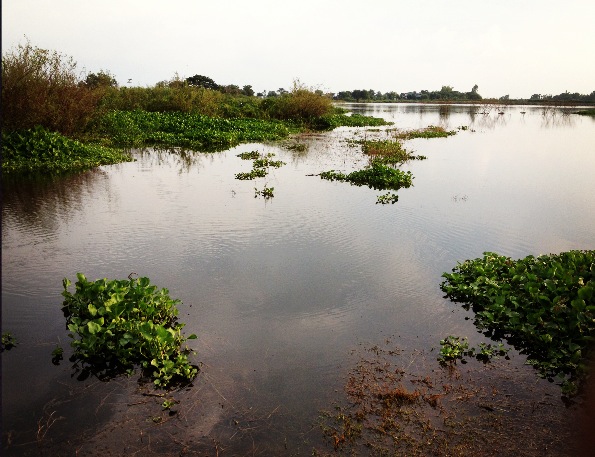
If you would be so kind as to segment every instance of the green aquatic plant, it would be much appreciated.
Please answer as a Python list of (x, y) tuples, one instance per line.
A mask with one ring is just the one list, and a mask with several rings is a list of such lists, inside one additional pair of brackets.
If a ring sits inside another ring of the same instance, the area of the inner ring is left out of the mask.
[(196, 339), (196, 334), (184, 337), (181, 332), (184, 325), (177, 320), (179, 300), (170, 299), (168, 289), (159, 289), (146, 278), (115, 280), (100, 279), (89, 282), (83, 274), (78, 273), (74, 293), (69, 292), (70, 281), (65, 278), (63, 282), (64, 290), (62, 294), (64, 298), (62, 309), (64, 313), (74, 354), (71, 360), (81, 364), (84, 372), (90, 372), (102, 378), (125, 372), (130, 373), (135, 365), (140, 365), (146, 374), (151, 377), (156, 386), (165, 387), (178, 383), (189, 382), (197, 375), (197, 367), (192, 365), (188, 359), (189, 349), (180, 349), (187, 339)]
[(410, 171), (405, 172), (398, 169), (392, 168), (382, 164), (373, 163), (370, 167), (352, 172), (347, 175), (333, 170), (320, 173), (320, 178), (332, 181), (346, 181), (354, 185), (360, 186), (365, 185), (371, 188), (379, 190), (397, 190), (403, 187), (407, 188), (411, 186), (413, 177)]
[(15, 337), (9, 332), (3, 332), (1, 336), (0, 348), (0, 352), (11, 349), (17, 345), (17, 341)]
[(238, 173), (235, 175), (235, 179), (242, 180), (252, 180), (261, 177), (265, 177), (267, 174), (267, 170), (264, 168), (254, 168), (249, 172), (242, 172)]
[(266, 187), (266, 186), (261, 190), (257, 190), (259, 189), (255, 188), (255, 199), (259, 196), (261, 196), (265, 198), (265, 199), (269, 199), (274, 197), (274, 188), (272, 187)]
[(427, 139), (434, 138), (442, 138), (457, 134), (456, 130), (449, 131), (439, 126), (429, 126), (422, 129), (411, 130), (399, 132), (394, 137), (398, 139), (403, 139), (407, 140), (417, 138), (423, 138)]
[(377, 204), (393, 204), (397, 202), (398, 200), (398, 195), (390, 192), (388, 193), (377, 196)]
[(462, 363), (466, 363), (465, 357), (473, 357), (482, 362), (487, 363), (492, 359), (501, 356), (507, 356), (509, 349), (505, 348), (502, 343), (492, 345), (491, 343), (479, 343), (479, 348), (469, 347), (468, 341), (466, 337), (461, 337), (450, 335), (440, 341), (440, 356), (437, 358), (441, 365), (445, 365), (449, 363), (455, 363), (458, 359)]
[(469, 355), (470, 353), (468, 342), (466, 337), (463, 338), (451, 335), (440, 341), (441, 348), (440, 351), (440, 355), (438, 359), (441, 364), (445, 364), (449, 362), (455, 362), (458, 360), (464, 361), (463, 357)]
[(536, 368), (540, 376), (553, 380), (556, 376), (561, 382), (563, 393), (573, 395), (587, 375), (587, 362), (595, 335), (595, 251), (570, 251), (559, 254), (532, 256), (517, 260), (490, 252), (484, 253), (483, 257), (457, 264), (452, 273), (444, 273), (441, 288), (452, 301), (464, 303), (466, 309), (472, 308), (475, 313), (475, 325), (491, 338), (505, 339), (528, 358), (526, 362)]
[(207, 151), (214, 150), (222, 150), (246, 142), (252, 142), (273, 141), (285, 138), (293, 131), (287, 124), (276, 120), (246, 119), (231, 119), (217, 118), (196, 114), (180, 112), (152, 112), (137, 110), (133, 111), (110, 111), (103, 116), (97, 126), (97, 133), (108, 138), (117, 145), (122, 145), (131, 147), (149, 145), (159, 145), (178, 146)]
[(236, 155), (239, 157), (243, 160), (254, 160), (259, 158), (260, 157), (260, 153), (257, 151), (252, 151), (248, 152), (244, 152)]
[[(270, 153), (266, 155), (261, 155), (256, 151), (249, 153), (242, 153), (246, 154), (241, 158), (245, 160), (249, 158), (253, 160), (253, 169), (249, 172), (241, 172), (236, 174), (235, 178), (239, 180), (252, 180), (261, 177), (265, 177), (268, 173), (267, 169), (270, 167), (277, 168), (284, 166), (286, 162), (271, 160), (274, 154)], [(240, 153), (238, 156), (243, 156)]]
[(7, 133), (2, 132), (2, 142), (3, 156), (2, 171), (6, 174), (20, 174), (45, 172), (50, 173), (61, 173), (91, 169), (98, 166), (119, 163), (133, 160), (130, 156), (119, 149), (115, 149), (93, 144), (87, 144), (66, 137), (56, 132), (52, 132), (42, 127), (38, 126), (32, 129)]
[(63, 358), (63, 348), (59, 346), (55, 346), (57, 347), (52, 351), (51, 356), (52, 354), (52, 363), (55, 365), (59, 365), (60, 362)]

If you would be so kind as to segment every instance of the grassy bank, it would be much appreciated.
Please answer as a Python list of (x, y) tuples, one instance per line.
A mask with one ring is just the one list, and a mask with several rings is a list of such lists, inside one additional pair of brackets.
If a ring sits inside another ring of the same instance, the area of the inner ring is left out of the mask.
[(290, 91), (271, 97), (259, 97), (238, 93), (226, 93), (219, 90), (194, 86), (176, 77), (151, 87), (118, 87), (113, 77), (104, 71), (82, 77), (72, 59), (57, 52), (40, 49), (28, 43), (2, 54), (2, 132), (5, 149), (2, 169), (6, 175), (41, 171), (51, 173), (82, 170), (97, 166), (130, 160), (124, 149), (133, 147), (158, 146), (180, 147), (202, 151), (223, 150), (244, 142), (280, 141), (293, 133), (309, 130), (328, 130), (341, 126), (362, 126), (387, 124), (381, 119), (356, 115), (350, 116), (334, 106), (331, 98), (296, 81)]

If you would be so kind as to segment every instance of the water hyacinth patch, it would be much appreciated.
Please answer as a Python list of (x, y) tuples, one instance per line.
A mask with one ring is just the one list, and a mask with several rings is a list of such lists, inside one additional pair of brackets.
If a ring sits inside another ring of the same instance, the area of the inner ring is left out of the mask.
[(91, 372), (101, 379), (125, 372), (131, 373), (135, 365), (140, 365), (145, 373), (152, 378), (155, 386), (166, 387), (174, 384), (191, 382), (199, 370), (188, 359), (189, 349), (180, 349), (187, 339), (196, 339), (196, 334), (184, 337), (181, 332), (184, 325), (177, 320), (179, 300), (170, 299), (168, 289), (159, 289), (146, 278), (119, 280), (101, 279), (89, 282), (84, 275), (78, 273), (74, 293), (67, 291), (71, 283), (67, 278), (63, 282), (63, 310), (74, 350), (73, 360), (82, 366), (83, 372)]
[(86, 170), (102, 165), (112, 164), (133, 160), (129, 155), (120, 150), (93, 144), (85, 144), (39, 126), (28, 130), (2, 133), (3, 160), (2, 167), (3, 172), (7, 174), (20, 174), (45, 172), (54, 173), (62, 173)]
[(410, 171), (405, 172), (382, 164), (374, 163), (369, 167), (361, 170), (357, 170), (346, 175), (342, 173), (333, 170), (320, 173), (320, 178), (333, 181), (346, 181), (354, 185), (361, 186), (365, 185), (371, 188), (379, 190), (397, 190), (403, 187), (407, 188), (411, 186), (413, 177)]
[(488, 336), (497, 339), (505, 339), (528, 358), (527, 363), (535, 367), (541, 376), (552, 380), (557, 376), (561, 381), (563, 392), (568, 395), (574, 395), (587, 374), (586, 362), (595, 336), (595, 251), (570, 251), (559, 254), (553, 254), (514, 260), (496, 253), (486, 252), (483, 257), (457, 264), (452, 273), (444, 273), (441, 288), (452, 301), (464, 303), (466, 309), (472, 308), (475, 313), (475, 325)]

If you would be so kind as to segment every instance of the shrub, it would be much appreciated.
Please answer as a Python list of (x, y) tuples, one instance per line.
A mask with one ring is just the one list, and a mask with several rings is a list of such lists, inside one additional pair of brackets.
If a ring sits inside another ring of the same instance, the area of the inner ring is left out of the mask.
[(2, 56), (2, 91), (1, 95), (2, 113), (2, 131), (11, 131), (31, 128), (37, 125), (66, 134), (83, 131), (94, 113), (101, 94), (81, 83), (73, 59), (57, 52), (38, 48), (28, 43), (19, 45)]
[(333, 111), (333, 107), (331, 98), (322, 95), (308, 88), (296, 80), (294, 83), (292, 91), (277, 97), (268, 99), (265, 105), (272, 117), (277, 119), (286, 120), (292, 119), (305, 121), (329, 114)]

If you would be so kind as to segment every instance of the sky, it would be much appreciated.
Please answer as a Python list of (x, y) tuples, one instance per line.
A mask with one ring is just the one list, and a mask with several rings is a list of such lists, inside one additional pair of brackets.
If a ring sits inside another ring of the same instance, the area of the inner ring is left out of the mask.
[(367, 0), (303, 0), (288, 2), (276, 0), (36, 0), (2, 0), (2, 55), (28, 40), (34, 46), (55, 51), (74, 58), (81, 72), (109, 71), (122, 86), (150, 86), (177, 76), (184, 78), (198, 74), (210, 77), (220, 84), (251, 85), (256, 92), (290, 88), (296, 79), (307, 86), (329, 92), (359, 89), (403, 92), (439, 89), (446, 84), (461, 92), (469, 92), (476, 83), (483, 97), (529, 98), (534, 93), (555, 95), (566, 91), (587, 94), (595, 90), (595, 0)]

